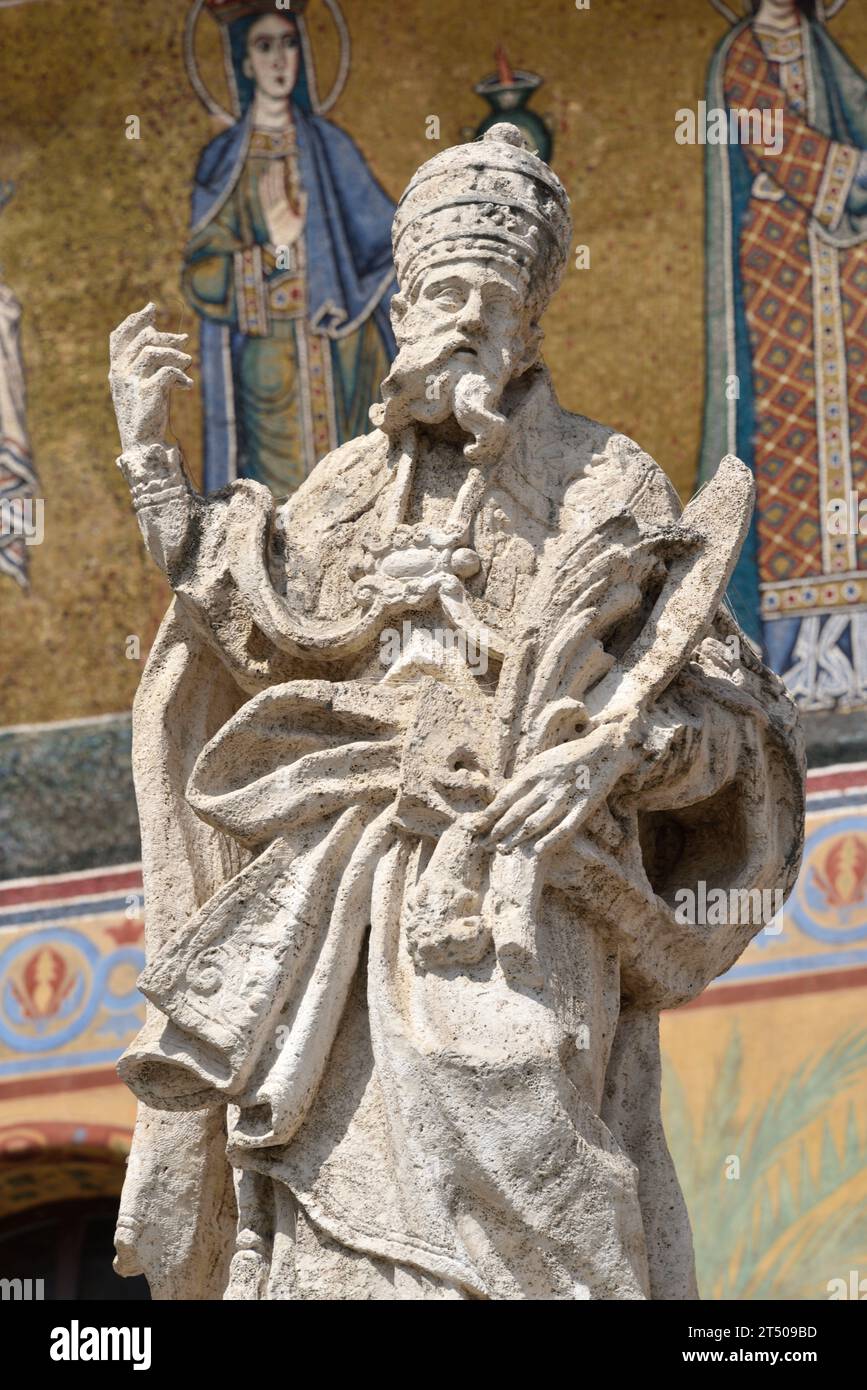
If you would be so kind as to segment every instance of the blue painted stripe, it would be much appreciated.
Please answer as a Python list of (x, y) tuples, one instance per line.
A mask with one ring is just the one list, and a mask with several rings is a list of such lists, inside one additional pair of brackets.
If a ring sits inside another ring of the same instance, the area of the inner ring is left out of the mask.
[(827, 810), (840, 809), (857, 809), (862, 806), (867, 811), (867, 795), (862, 787), (857, 792), (840, 794), (823, 799), (823, 793), (816, 793), (807, 796), (806, 807), (808, 814), (817, 814)]
[(715, 982), (743, 979), (759, 979), (772, 978), (778, 975), (804, 973), (829, 968), (834, 969), (867, 964), (867, 948), (845, 951), (830, 951), (820, 955), (807, 956), (776, 960), (772, 962), (735, 965)]
[(4, 927), (56, 921), (112, 913), (126, 913), (128, 898), (135, 897), (140, 904), (143, 898), (140, 891), (131, 890), (127, 895), (105, 899), (89, 899), (71, 903), (58, 903), (22, 910), (17, 907), (5, 910), (0, 909), (0, 928)]
[[(47, 1056), (31, 1059), (17, 1059), (0, 1062), (0, 1077), (25, 1075), (66, 1070), (78, 1067), (91, 1067), (97, 1064), (112, 1063), (117, 1061), (124, 1049), (121, 1045), (110, 1050), (63, 1054), (58, 1056)], [(75, 1080), (72, 1075), (69, 1080)]]

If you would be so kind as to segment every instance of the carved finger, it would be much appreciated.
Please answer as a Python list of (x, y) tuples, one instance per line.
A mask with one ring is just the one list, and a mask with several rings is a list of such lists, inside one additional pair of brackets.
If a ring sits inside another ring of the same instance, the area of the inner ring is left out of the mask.
[(512, 783), (508, 783), (497, 795), (487, 808), (480, 815), (478, 830), (479, 835), (483, 836), (489, 834), (492, 828), (516, 801), (518, 797), (534, 789), (534, 783), (527, 783), (525, 790), (520, 785), (516, 788)]
[(541, 789), (544, 781), (549, 787), (553, 785), (551, 778), (556, 778), (558, 770), (556, 758), (560, 755), (560, 750), (554, 749), (547, 755), (539, 755), (519, 773), (515, 774), (502, 788), (485, 810), (480, 815), (478, 833), (483, 834), (489, 831), (508, 810), (522, 798)]
[(157, 331), (153, 324), (148, 324), (138, 332), (131, 342), (123, 347), (116, 355), (118, 359), (118, 366), (122, 370), (134, 361), (140, 351), (146, 346), (155, 342), (157, 338)]
[(126, 351), (126, 355), (130, 361), (134, 360), (146, 346), (179, 346), (188, 340), (188, 334), (159, 332), (150, 324), (144, 328), (134, 339)]
[(130, 343), (143, 328), (154, 323), (156, 311), (156, 303), (150, 302), (142, 309), (128, 316), (110, 335), (110, 348), (112, 356), (116, 356), (120, 352)]
[(154, 376), (161, 367), (172, 366), (182, 370), (190, 365), (192, 357), (188, 354), (170, 346), (149, 345), (144, 347), (136, 359), (133, 370), (136, 374), (144, 378)]
[(537, 853), (541, 854), (557, 847), (571, 837), (579, 827), (584, 817), (587, 807), (586, 798), (582, 798), (581, 803), (570, 811), (563, 820), (537, 842), (535, 848)]
[(558, 799), (546, 801), (539, 810), (528, 816), (516, 832), (500, 841), (503, 850), (510, 850), (527, 841), (538, 837), (560, 818), (568, 805), (568, 797), (562, 794)]
[(515, 802), (496, 823), (489, 833), (488, 838), (491, 842), (500, 843), (520, 829), (528, 817), (546, 803), (549, 794), (548, 789), (537, 786), (527, 794)]
[(177, 385), (185, 389), (192, 389), (195, 384), (194, 380), (185, 374), (178, 366), (164, 366), (151, 377), (147, 379), (147, 383), (162, 390), (167, 388), (171, 385)]

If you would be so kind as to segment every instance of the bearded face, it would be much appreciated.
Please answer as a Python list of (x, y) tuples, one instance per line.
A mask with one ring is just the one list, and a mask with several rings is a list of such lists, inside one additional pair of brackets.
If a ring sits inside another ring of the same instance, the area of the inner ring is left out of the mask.
[(498, 409), (506, 385), (534, 361), (540, 333), (532, 324), (521, 280), (507, 263), (455, 262), (424, 271), (405, 295), (397, 296), (391, 303), (398, 353), (383, 386), (383, 405), (370, 412), (373, 422), (394, 438), (413, 422), (435, 427), (452, 419), (470, 437), (463, 454), (473, 462), (491, 461), (501, 453), (508, 431), (508, 420)]

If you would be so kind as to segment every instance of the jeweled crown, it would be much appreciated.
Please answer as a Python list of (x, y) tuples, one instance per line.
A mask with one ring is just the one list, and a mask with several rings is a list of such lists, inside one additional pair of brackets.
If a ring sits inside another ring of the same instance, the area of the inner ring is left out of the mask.
[(291, 4), (278, 5), (276, 0), (205, 0), (205, 9), (220, 23), (231, 23), (240, 18), (256, 14), (273, 13), (291, 18), (295, 15), (302, 15), (309, 0), (291, 0)]
[(516, 269), (543, 308), (557, 288), (570, 252), (572, 229), (568, 195), (554, 172), (526, 144), (518, 128), (505, 122), (492, 126), (481, 140), (459, 145), (438, 153), (415, 173), (398, 204), (393, 226), (393, 250), (398, 279), (403, 290), (408, 290), (419, 274), (431, 266), (455, 259), (506, 259)]

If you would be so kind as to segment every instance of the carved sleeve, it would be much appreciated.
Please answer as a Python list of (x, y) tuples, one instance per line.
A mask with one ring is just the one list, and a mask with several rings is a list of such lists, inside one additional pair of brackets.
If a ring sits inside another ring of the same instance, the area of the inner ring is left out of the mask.
[[(632, 823), (632, 905), (621, 909), (621, 923), (625, 924), (622, 962), (628, 991), (666, 1007), (688, 1000), (734, 963), (752, 938), (767, 925), (792, 887), (799, 867), (803, 833), (805, 757), (794, 706), (778, 679), (745, 647), (739, 652), (723, 639), (737, 634), (736, 624), (723, 612), (714, 632), (651, 712), (644, 764), (629, 788), (624, 788), (615, 809)], [(703, 914), (702, 904), (720, 883), (726, 886), (726, 902), (718, 914)], [(635, 887), (643, 881), (649, 889), (653, 908), (640, 907)]]

